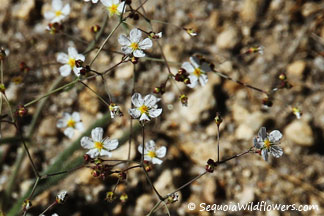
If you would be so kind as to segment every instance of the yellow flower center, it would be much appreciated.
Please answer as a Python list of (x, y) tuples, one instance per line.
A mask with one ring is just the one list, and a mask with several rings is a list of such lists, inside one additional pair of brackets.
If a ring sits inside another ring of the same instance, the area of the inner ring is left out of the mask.
[(75, 123), (77, 123), (72, 119), (70, 119), (69, 121), (68, 119), (67, 126), (70, 127), (74, 128), (75, 127)]
[(271, 144), (272, 143), (268, 140), (270, 139), (266, 139), (264, 142), (265, 147), (268, 149), (270, 148)]
[(147, 106), (143, 105), (137, 109), (142, 113), (140, 114), (147, 113), (149, 109)]
[(132, 42), (130, 46), (133, 50), (133, 51), (138, 49), (139, 48), (138, 43), (133, 42), (133, 44)]
[(199, 68), (195, 68), (194, 72), (192, 73), (198, 77), (202, 74), (201, 69)]
[(119, 12), (117, 11), (118, 5), (114, 4), (109, 7), (108, 8), (109, 13), (112, 15), (116, 14)]
[(69, 64), (71, 68), (74, 68), (75, 64), (75, 59), (73, 58), (69, 58), (68, 64)]
[(57, 17), (61, 15), (62, 15), (62, 11), (59, 10), (55, 12), (55, 16), (57, 16)]
[(94, 143), (95, 147), (96, 148), (100, 150), (103, 148), (103, 143), (101, 142), (96, 142)]
[(153, 151), (149, 151), (147, 154), (149, 157), (154, 158), (156, 157), (156, 153)]

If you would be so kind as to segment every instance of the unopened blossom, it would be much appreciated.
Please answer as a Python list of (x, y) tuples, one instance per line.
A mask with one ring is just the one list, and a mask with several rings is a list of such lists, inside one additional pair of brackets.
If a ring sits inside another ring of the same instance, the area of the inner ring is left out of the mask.
[(138, 119), (141, 121), (150, 121), (151, 118), (155, 118), (159, 116), (162, 112), (162, 108), (158, 108), (157, 102), (161, 101), (160, 100), (160, 99), (155, 97), (155, 96), (150, 94), (145, 96), (143, 100), (141, 93), (136, 93), (132, 96), (131, 101), (135, 108), (133, 108), (129, 109), (129, 113), (133, 118)]
[(113, 118), (123, 116), (123, 113), (121, 111), (119, 106), (113, 103), (112, 102), (109, 106), (110, 114), (111, 118)]
[(293, 114), (295, 115), (297, 119), (300, 119), (302, 115), (302, 111), (297, 107), (293, 107), (292, 110)]
[(208, 82), (208, 78), (206, 74), (206, 72), (212, 71), (208, 63), (204, 62), (201, 64), (200, 60), (196, 57), (190, 57), (190, 62), (184, 62), (181, 67), (186, 70), (189, 74), (190, 83), (186, 85), (189, 86), (187, 87), (193, 88), (197, 86), (198, 82), (203, 86)]
[(47, 20), (50, 20), (51, 23), (61, 22), (64, 19), (70, 14), (70, 6), (69, 4), (63, 5), (63, 2), (60, 0), (52, 0), (52, 10), (50, 11), (45, 12), (45, 14), (44, 15)]
[(142, 32), (138, 29), (135, 28), (130, 31), (130, 35), (128, 38), (126, 35), (122, 34), (119, 36), (118, 41), (122, 46), (121, 50), (122, 50), (123, 53), (128, 55), (133, 54), (134, 57), (144, 57), (145, 55), (144, 50), (151, 48), (153, 44), (151, 39), (147, 38), (146, 37), (143, 41), (142, 38)]
[(65, 202), (66, 199), (68, 194), (67, 195), (67, 191), (61, 191), (56, 197), (56, 202), (60, 204)]
[(279, 130), (275, 130), (273, 131), (269, 134), (267, 134), (266, 129), (265, 127), (261, 127), (256, 138), (255, 136), (253, 140), (254, 146), (255, 148), (261, 150), (262, 157), (266, 162), (268, 159), (268, 155), (270, 154), (276, 158), (282, 157), (283, 153), (283, 152), (282, 148), (277, 144), (279, 144), (282, 137), (282, 135), (280, 131)]
[(116, 149), (118, 145), (118, 140), (116, 139), (111, 139), (111, 141), (108, 137), (104, 138), (103, 137), (103, 129), (99, 127), (97, 127), (91, 131), (91, 138), (89, 137), (83, 137), (81, 140), (81, 146), (86, 149), (90, 149), (89, 150), (86, 154), (88, 154), (91, 158), (95, 158), (99, 156), (104, 156), (111, 157), (113, 154), (109, 151)]
[[(99, 1), (97, 0), (91, 0), (92, 2), (93, 3), (97, 3)], [(85, 2), (89, 2), (90, 0), (84, 0)]]
[[(149, 141), (145, 143), (144, 152), (144, 161), (148, 161), (153, 163), (154, 164), (160, 164), (164, 161), (161, 160), (161, 158), (165, 157), (167, 149), (165, 146), (162, 146), (158, 148), (156, 148), (156, 145), (154, 141), (152, 140)], [(143, 145), (141, 145), (138, 148), (138, 150), (142, 155), (143, 151)]]
[(59, 68), (60, 74), (65, 77), (71, 74), (72, 69), (76, 76), (80, 76), (80, 72), (82, 68), (83, 67), (77, 67), (76, 62), (78, 60), (84, 61), (85, 60), (85, 56), (81, 54), (80, 55), (74, 47), (69, 47), (68, 50), (68, 54), (62, 52), (58, 53), (57, 57), (57, 61), (60, 63), (65, 64)]
[(117, 15), (121, 15), (123, 13), (123, 9), (125, 12), (125, 1), (120, 2), (119, 0), (101, 0), (102, 4), (107, 7), (108, 13), (109, 11), (109, 16)]
[(67, 137), (72, 138), (74, 135), (74, 131), (77, 130), (81, 131), (84, 129), (83, 124), (81, 121), (80, 114), (77, 112), (73, 112), (72, 115), (68, 113), (64, 112), (66, 113), (63, 113), (63, 118), (59, 120), (58, 119), (57, 126), (59, 128), (66, 128), (64, 131), (64, 133)]

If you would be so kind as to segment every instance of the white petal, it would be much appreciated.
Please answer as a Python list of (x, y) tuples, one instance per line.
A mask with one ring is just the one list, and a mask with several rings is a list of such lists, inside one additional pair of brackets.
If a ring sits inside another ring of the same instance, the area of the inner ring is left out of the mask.
[(52, 8), (56, 11), (61, 10), (63, 6), (62, 1), (60, 0), (53, 0), (52, 3)]
[(80, 142), (82, 147), (86, 149), (91, 149), (95, 147), (94, 143), (92, 139), (88, 137), (82, 137), (81, 141)]
[(275, 146), (277, 145), (271, 147), (271, 154), (276, 158), (278, 158), (282, 156), (283, 155), (283, 151), (280, 146)]
[(118, 140), (116, 139), (108, 140), (110, 139), (105, 139), (103, 143), (104, 147), (108, 150), (113, 150), (117, 148), (118, 146)]
[(112, 0), (101, 0), (102, 4), (105, 6), (110, 7), (112, 4)]
[(61, 22), (64, 18), (64, 16), (62, 15), (58, 16), (55, 16), (51, 21), (51, 23), (56, 23), (57, 21), (57, 23)]
[(261, 141), (261, 143), (257, 137), (254, 137), (253, 140), (253, 144), (255, 148), (260, 149), (263, 147), (264, 143), (264, 142)]
[(134, 108), (135, 109), (129, 109), (128, 112), (131, 116), (132, 118), (136, 119), (140, 117), (141, 113), (138, 109)]
[(280, 140), (282, 137), (282, 135), (280, 131), (279, 130), (276, 130), (272, 131), (269, 135), (269, 141), (273, 143), (280, 141)]
[(130, 32), (130, 38), (131, 42), (134, 42), (138, 43), (140, 41), (142, 34), (142, 33), (139, 29), (135, 28), (134, 30), (133, 28)]
[(68, 63), (69, 59), (68, 55), (65, 53), (61, 52), (57, 54), (57, 61), (60, 63), (64, 64)]
[(155, 151), (155, 147), (156, 145), (154, 141), (152, 140), (150, 140), (146, 142), (145, 145), (145, 150), (147, 150), (147, 152), (151, 151)]
[(196, 87), (198, 83), (198, 79), (197, 76), (193, 75), (191, 75), (189, 76), (190, 82), (191, 83), (186, 85), (191, 88), (192, 88)]
[(96, 128), (91, 131), (91, 136), (94, 142), (95, 141), (100, 142), (102, 141), (103, 133), (103, 128), (99, 127)]
[(91, 158), (95, 158), (99, 155), (99, 151), (95, 148), (90, 150), (85, 154), (88, 154)]
[(70, 65), (64, 65), (59, 68), (59, 69), (61, 76), (65, 77), (69, 75), (70, 75), (71, 71), (71, 69)]
[(145, 57), (145, 53), (141, 50), (138, 49), (134, 51), (133, 54), (134, 56), (138, 58)]
[(80, 115), (78, 112), (73, 112), (72, 114), (72, 118), (75, 122), (79, 122), (81, 120)]
[(157, 158), (152, 158), (152, 163), (154, 164), (158, 164), (158, 165), (162, 164), (163, 161)]
[(152, 161), (152, 158), (150, 156), (146, 155), (144, 155), (144, 161)]
[(143, 113), (140, 118), (139, 120), (142, 121), (146, 120), (144, 121), (150, 121), (149, 117), (144, 113)]
[(99, 1), (97, 0), (92, 0), (92, 3), (97, 3)]
[(139, 150), (140, 154), (142, 154), (143, 148), (143, 146), (141, 145), (138, 146), (138, 152)]
[(157, 99), (154, 95), (150, 94), (149, 94), (145, 96), (144, 99), (144, 105), (146, 105), (148, 107), (152, 107), (157, 103)]
[(82, 70), (81, 66), (80, 68), (78, 68), (75, 66), (74, 65), (73, 70), (74, 74), (79, 77), (81, 75), (80, 72)]
[(148, 113), (151, 118), (155, 118), (161, 115), (162, 111), (162, 108), (158, 108), (160, 109), (150, 109), (148, 112)]
[(194, 56), (189, 58), (191, 63), (194, 67), (195, 68), (201, 67), (200, 66), (200, 62), (198, 58)]
[(132, 43), (131, 42), (127, 36), (123, 34), (121, 34), (120, 36), (119, 34), (118, 40), (119, 44), (121, 44), (123, 46), (128, 46)]
[(121, 49), (123, 53), (128, 55), (132, 53), (133, 51), (134, 50), (130, 47), (128, 46), (125, 46), (121, 47)]
[(208, 81), (208, 79), (207, 75), (203, 74), (202, 73), (199, 77), (199, 81), (202, 86), (205, 86)]
[(84, 129), (83, 123), (81, 122), (79, 122), (75, 124), (75, 128), (80, 131), (83, 131)]
[(185, 69), (188, 73), (193, 73), (195, 69), (194, 68), (189, 62), (184, 62), (181, 67), (181, 68)]
[(139, 107), (141, 107), (144, 103), (144, 99), (143, 101), (142, 97), (140, 93), (134, 93), (131, 99), (133, 105), (138, 108)]
[(112, 0), (112, 3), (116, 5), (119, 4), (119, 0)]
[(44, 13), (44, 15), (45, 19), (50, 20), (54, 18), (55, 17), (55, 13), (51, 11), (48, 11)]
[(268, 161), (268, 150), (267, 149), (263, 149), (261, 152), (262, 156), (265, 161)]
[(63, 7), (62, 11), (62, 15), (63, 14), (66, 16), (70, 14), (70, 6), (71, 5), (67, 4)]
[(267, 128), (263, 127), (259, 129), (258, 135), (262, 140), (263, 142), (265, 140), (267, 136), (266, 129)]
[[(124, 1), (122, 2), (118, 5), (117, 10), (120, 14), (123, 13), (123, 8), (125, 12), (126, 5), (124, 9), (124, 7), (125, 1)], [(117, 0), (118, 2), (120, 1), (118, 0)]]
[(139, 49), (145, 49), (143, 50), (151, 48), (153, 45), (152, 40), (148, 38), (144, 39), (143, 41), (139, 42), (138, 46), (139, 44)]
[(101, 149), (100, 154), (100, 156), (104, 156), (111, 157), (112, 155), (112, 153), (104, 149)]
[(58, 121), (56, 125), (58, 128), (63, 128), (67, 126), (67, 121), (63, 119), (62, 119), (58, 120)]
[(160, 147), (160, 148), (156, 150), (156, 153), (157, 157), (161, 158), (165, 157), (167, 149), (165, 146), (164, 146)]
[(68, 53), (69, 57), (76, 59), (76, 58), (78, 54), (77, 50), (75, 49), (77, 48), (71, 47), (68, 48)]
[(78, 60), (84, 61), (85, 60), (85, 56), (81, 54), (78, 54), (75, 59)]
[(71, 139), (74, 135), (74, 129), (70, 127), (69, 127), (64, 130), (64, 134)]

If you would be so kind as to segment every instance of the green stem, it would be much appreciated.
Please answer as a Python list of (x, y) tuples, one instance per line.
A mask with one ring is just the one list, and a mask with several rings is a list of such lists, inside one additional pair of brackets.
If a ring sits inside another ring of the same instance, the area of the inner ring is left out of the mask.
[(159, 206), (162, 202), (162, 200), (159, 200), (159, 201), (151, 210), (146, 216), (151, 216), (154, 212)]

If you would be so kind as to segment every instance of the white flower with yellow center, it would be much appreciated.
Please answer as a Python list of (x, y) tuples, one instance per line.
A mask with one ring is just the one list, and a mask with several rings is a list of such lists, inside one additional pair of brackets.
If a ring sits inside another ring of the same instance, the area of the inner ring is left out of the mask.
[(136, 93), (131, 97), (132, 104), (136, 107), (128, 110), (129, 113), (133, 118), (138, 119), (141, 121), (150, 121), (151, 118), (155, 118), (159, 116), (162, 112), (162, 108), (158, 108), (157, 104), (156, 103), (160, 101), (160, 99), (155, 97), (155, 96), (150, 94), (145, 96), (143, 100), (141, 94), (137, 93)]
[(80, 67), (79, 69), (76, 65), (76, 61), (79, 60), (83, 61), (85, 60), (85, 56), (81, 54), (78, 54), (77, 50), (73, 47), (69, 47), (68, 50), (68, 54), (62, 52), (58, 53), (57, 57), (57, 61), (63, 64), (65, 64), (59, 68), (60, 74), (65, 77), (71, 74), (72, 69), (76, 76), (80, 76), (80, 71), (82, 68)]
[(147, 38), (143, 40), (141, 40), (142, 36), (142, 32), (138, 29), (135, 28), (130, 31), (130, 35), (129, 39), (126, 35), (123, 34), (119, 36), (118, 41), (122, 46), (122, 48), (121, 49), (124, 54), (128, 55), (133, 54), (134, 57), (144, 57), (145, 55), (144, 50), (151, 48), (153, 44), (151, 39)]
[(118, 15), (122, 14), (123, 12), (123, 8), (125, 12), (125, 6), (124, 8), (125, 2), (125, 1), (120, 2), (119, 0), (101, 0), (102, 4), (107, 7), (108, 13), (109, 11), (109, 16)]
[(276, 130), (273, 131), (269, 134), (267, 134), (266, 129), (265, 127), (261, 127), (258, 133), (258, 136), (253, 138), (254, 147), (261, 150), (262, 157), (266, 162), (268, 159), (268, 154), (272, 154), (275, 158), (279, 158), (283, 155), (283, 151), (281, 147), (277, 145), (279, 144), (282, 137), (282, 135), (280, 131)]
[[(159, 158), (161, 158), (165, 157), (167, 149), (165, 146), (161, 146), (160, 148), (156, 148), (156, 145), (154, 141), (152, 140), (149, 141), (145, 143), (144, 154), (144, 160), (147, 161), (151, 162), (154, 164), (161, 164), (163, 161)], [(142, 155), (143, 151), (143, 146), (141, 145), (139, 147), (138, 145), (138, 150)]]
[(119, 140), (115, 139), (110, 140), (108, 137), (103, 139), (103, 129), (99, 127), (97, 127), (91, 131), (91, 138), (87, 137), (83, 137), (81, 140), (81, 146), (86, 149), (90, 149), (89, 150), (86, 154), (88, 154), (91, 158), (95, 158), (99, 156), (104, 156), (111, 157), (112, 155), (113, 154), (109, 151), (116, 149), (118, 145), (118, 141)]
[(199, 59), (196, 57), (190, 57), (190, 63), (188, 62), (184, 62), (181, 67), (186, 70), (189, 74), (190, 84), (187, 84), (188, 87), (193, 88), (197, 86), (198, 82), (199, 81), (202, 86), (206, 85), (207, 81), (208, 83), (208, 78), (206, 74), (206, 72), (212, 71), (208, 63), (204, 62), (201, 64)]
[[(97, 3), (99, 1), (97, 0), (92, 0), (92, 3)], [(84, 0), (85, 2), (89, 2), (91, 0)]]
[(77, 130), (81, 131), (84, 129), (83, 124), (81, 121), (80, 114), (77, 112), (73, 112), (71, 116), (70, 114), (65, 112), (64, 114), (63, 112), (63, 118), (59, 120), (58, 119), (57, 126), (59, 128), (67, 128), (64, 130), (64, 134), (71, 139), (74, 135), (74, 131)]
[(50, 11), (45, 12), (44, 17), (52, 23), (60, 22), (66, 17), (70, 14), (70, 5), (68, 4), (67, 3), (64, 7), (61, 0), (53, 0), (52, 3), (52, 10)]

